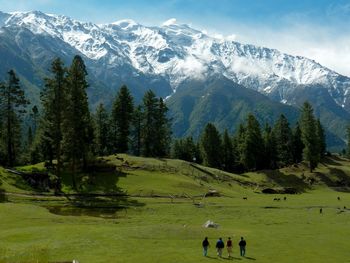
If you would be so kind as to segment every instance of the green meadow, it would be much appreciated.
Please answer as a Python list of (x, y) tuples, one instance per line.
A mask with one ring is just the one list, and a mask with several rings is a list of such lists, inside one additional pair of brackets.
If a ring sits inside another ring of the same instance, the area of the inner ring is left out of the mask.
[[(78, 175), (78, 193), (71, 188), (71, 179), (68, 173), (64, 174), (63, 183), (64, 195), (56, 196), (51, 192), (39, 192), (31, 187), (19, 176), (0, 168), (1, 179), (0, 206), (0, 262), (69, 262), (76, 258), (80, 263), (131, 262), (182, 262), (340, 262), (350, 262), (350, 197), (347, 186), (350, 181), (350, 162), (338, 157), (328, 158), (311, 174), (303, 164), (274, 171), (266, 171), (236, 175), (178, 160), (138, 158), (124, 155), (101, 158), (102, 163), (113, 164), (117, 167), (115, 172), (100, 172)], [(215, 250), (215, 242), (220, 237), (231, 237), (234, 242), (234, 257), (229, 260), (225, 249), (223, 258), (217, 258)], [(267, 188), (280, 189), (288, 187), (297, 190), (299, 194), (263, 194), (262, 190)], [(239, 257), (238, 241), (243, 235), (248, 243), (246, 257)], [(202, 256), (201, 241), (207, 235), (211, 245), (208, 258)], [(34, 166), (18, 167), (21, 171), (43, 171), (43, 163)], [(219, 228), (203, 228), (207, 219), (219, 224)], [(205, 196), (213, 189), (221, 196)], [(274, 202), (275, 197), (282, 200)]]

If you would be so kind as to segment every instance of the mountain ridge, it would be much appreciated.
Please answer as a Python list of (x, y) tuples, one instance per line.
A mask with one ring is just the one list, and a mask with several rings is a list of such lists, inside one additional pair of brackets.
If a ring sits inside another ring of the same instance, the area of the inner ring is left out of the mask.
[[(5, 72), (11, 67), (15, 67), (25, 82), (33, 87), (31, 93), (38, 93), (43, 84), (40, 78), (48, 74), (47, 70), (53, 57), (60, 56), (68, 64), (75, 53), (83, 56), (89, 70), (90, 84), (90, 97), (94, 106), (103, 101), (108, 105), (118, 88), (123, 84), (129, 85), (138, 102), (146, 89), (152, 88), (160, 96), (170, 98), (175, 95), (178, 88), (191, 81), (203, 81), (219, 76), (229, 79), (233, 82), (266, 95), (269, 99), (286, 104), (299, 107), (301, 102), (300, 98), (307, 100), (315, 100), (313, 91), (315, 87), (327, 95), (330, 103), (321, 105), (325, 110), (316, 107), (316, 112), (327, 112), (327, 117), (320, 115), (321, 119), (326, 126), (335, 118), (339, 118), (341, 122), (333, 126), (338, 128), (350, 119), (350, 78), (337, 73), (308, 58), (288, 55), (277, 50), (245, 44), (214, 36), (185, 24), (178, 24), (175, 19), (168, 20), (161, 26), (144, 26), (132, 20), (125, 19), (106, 24), (98, 24), (83, 22), (61, 15), (46, 14), (39, 11), (28, 12), (0, 13), (0, 58), (4, 62), (0, 67), (0, 71)], [(338, 129), (333, 132), (344, 138), (345, 132)]]

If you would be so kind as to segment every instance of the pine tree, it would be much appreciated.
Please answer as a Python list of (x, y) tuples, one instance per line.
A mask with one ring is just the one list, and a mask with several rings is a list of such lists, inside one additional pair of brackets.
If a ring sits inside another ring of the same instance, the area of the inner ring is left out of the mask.
[(2, 136), (2, 140), (4, 144), (5, 152), (5, 164), (12, 167), (16, 162), (19, 155), (21, 144), (21, 117), (25, 112), (25, 106), (30, 103), (26, 99), (24, 93), (20, 86), (19, 81), (14, 71), (10, 70), (8, 73), (8, 83), (6, 84), (0, 83), (0, 109), (2, 117), (2, 125), (3, 129)]
[(141, 138), (142, 136), (142, 155), (147, 157), (152, 156), (157, 156), (157, 152), (155, 148), (155, 142), (154, 137), (158, 132), (157, 122), (158, 112), (158, 100), (152, 90), (148, 90), (145, 94), (143, 98), (143, 114), (142, 133)]
[(91, 154), (91, 147), (93, 140), (93, 129), (91, 121), (91, 118), (88, 106), (88, 98), (86, 92), (88, 85), (86, 79), (87, 73), (84, 62), (80, 56), (75, 56), (68, 71), (67, 82), (67, 99), (65, 115), (63, 126), (63, 136), (64, 154), (67, 161), (71, 164), (73, 188), (76, 189), (76, 172), (80, 165), (86, 168), (89, 154)]
[(96, 110), (95, 119), (96, 130), (95, 128), (96, 144), (96, 151), (98, 155), (103, 156), (109, 154), (111, 149), (110, 144), (110, 134), (111, 132), (109, 128), (110, 126), (108, 113), (104, 107), (103, 103), (100, 103)]
[(196, 145), (194, 142), (192, 137), (187, 137), (187, 138), (175, 140), (173, 145), (172, 154), (172, 158), (184, 160), (190, 162), (198, 161), (197, 160), (197, 156)]
[(236, 160), (236, 164), (235, 171), (238, 172), (243, 172), (245, 168), (244, 167), (243, 161), (245, 140), (246, 132), (246, 128), (243, 123), (240, 123), (240, 124), (235, 134), (234, 133), (233, 143), (233, 147), (235, 151)]
[(132, 119), (131, 130), (131, 150), (134, 155), (139, 156), (140, 156), (141, 152), (141, 138), (142, 134), (143, 116), (142, 107), (139, 105), (140, 106), (136, 107), (133, 113)]
[(236, 165), (235, 164), (234, 146), (233, 145), (232, 139), (231, 139), (227, 130), (225, 130), (223, 135), (222, 142), (222, 165), (224, 170), (231, 172), (233, 171)]
[(263, 168), (263, 156), (264, 146), (259, 123), (253, 114), (249, 114), (247, 120), (245, 136), (242, 150), (242, 162), (246, 170), (255, 170)]
[(129, 148), (128, 143), (129, 145), (129, 139), (133, 110), (133, 99), (127, 87), (128, 86), (123, 85), (118, 92), (117, 96), (114, 102), (112, 112), (112, 120), (114, 147), (114, 152), (122, 153), (126, 153)]
[(169, 155), (171, 142), (171, 131), (170, 122), (167, 116), (168, 109), (164, 102), (162, 98), (159, 98), (156, 118), (156, 122), (157, 132), (154, 137), (156, 139), (154, 140), (155, 146), (155, 153), (157, 157), (165, 157)]
[(319, 152), (320, 158), (323, 158), (326, 152), (326, 142), (325, 133), (320, 121), (320, 119), (317, 119), (316, 125), (317, 129), (316, 133), (317, 135), (318, 142), (317, 144), (319, 148)]
[(214, 125), (210, 123), (208, 123), (205, 128), (201, 137), (201, 146), (203, 159), (206, 166), (217, 168), (221, 168), (222, 160), (222, 145), (221, 138), (220, 134)]
[[(52, 78), (45, 78), (45, 87), (41, 94), (41, 99), (43, 107), (43, 114), (40, 126), (41, 146), (45, 160), (48, 160), (49, 165), (53, 168), (53, 159), (56, 159), (55, 174), (58, 180), (61, 175), (62, 161), (61, 157), (62, 153), (62, 127), (66, 105), (66, 99), (65, 95), (67, 91), (66, 70), (62, 61), (58, 57), (51, 63), (51, 68)], [(33, 115), (35, 116), (38, 114), (36, 109), (33, 108)], [(60, 186), (57, 185), (56, 191), (60, 190)]]
[(276, 122), (274, 126), (273, 131), (276, 142), (277, 163), (278, 167), (283, 167), (287, 165), (289, 165), (293, 162), (292, 145), (292, 132), (289, 126), (289, 124), (287, 118), (282, 114)]
[(303, 158), (308, 162), (310, 171), (311, 172), (316, 168), (320, 158), (318, 141), (317, 130), (317, 124), (313, 113), (313, 109), (311, 105), (307, 102), (305, 102), (301, 110), (300, 122), (300, 126), (302, 134), (302, 141), (304, 145), (303, 154)]
[(269, 169), (275, 169), (277, 166), (277, 158), (276, 141), (274, 133), (271, 127), (267, 122), (265, 126), (263, 133), (264, 149), (264, 168)]
[(293, 162), (295, 163), (299, 163), (302, 161), (302, 157), (303, 153), (304, 145), (302, 141), (302, 135), (299, 123), (298, 121), (293, 131), (293, 144), (292, 142), (293, 148)]

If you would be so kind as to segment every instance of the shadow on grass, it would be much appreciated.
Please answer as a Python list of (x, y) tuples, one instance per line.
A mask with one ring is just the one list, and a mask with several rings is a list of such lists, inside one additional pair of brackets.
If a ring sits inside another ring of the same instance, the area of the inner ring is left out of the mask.
[(260, 171), (256, 172), (259, 174), (263, 174), (269, 179), (276, 184), (281, 187), (289, 188), (293, 188), (297, 190), (299, 191), (297, 192), (304, 192), (310, 188), (309, 184), (308, 184), (301, 178), (293, 174), (285, 174), (281, 172), (278, 170), (271, 170), (267, 171)]
[[(127, 214), (127, 209), (131, 207), (137, 207), (144, 206), (145, 204), (130, 198), (124, 190), (117, 186), (118, 184), (119, 178), (128, 176), (127, 174), (119, 170), (107, 171), (103, 172), (101, 171), (92, 170), (88, 171), (82, 172), (76, 176), (77, 189), (76, 193), (64, 194), (68, 201), (66, 205), (45, 206), (52, 213), (60, 215), (83, 216), (90, 216), (108, 218), (112, 218), (125, 217)], [(64, 185), (71, 185), (71, 179), (68, 173), (66, 173), (63, 179)]]
[(316, 173), (318, 178), (325, 184), (329, 187), (335, 188), (334, 189), (334, 190), (342, 192), (350, 192), (350, 176), (342, 170), (341, 169), (333, 168), (329, 168), (329, 172), (331, 177), (328, 177), (324, 174), (320, 173)]
[(7, 198), (5, 194), (5, 191), (4, 190), (0, 188), (0, 203), (7, 202)]
[(331, 165), (335, 166), (339, 166), (343, 165), (338, 161), (342, 161), (341, 160), (339, 157), (333, 156), (332, 158), (326, 157), (320, 162), (326, 166)]

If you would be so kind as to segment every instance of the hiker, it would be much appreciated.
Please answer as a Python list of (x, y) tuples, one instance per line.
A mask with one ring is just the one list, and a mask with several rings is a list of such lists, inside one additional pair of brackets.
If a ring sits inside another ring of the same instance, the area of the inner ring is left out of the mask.
[(232, 250), (232, 241), (230, 237), (229, 236), (226, 244), (226, 245), (228, 253), (228, 258), (231, 258)]
[(220, 237), (216, 244), (217, 254), (219, 257), (222, 257), (222, 253), (224, 246), (225, 246), (223, 241), (221, 237)]
[(205, 237), (205, 238), (202, 243), (203, 251), (203, 255), (206, 256), (207, 256), (209, 244), (208, 237)]
[(239, 243), (240, 250), (240, 254), (241, 256), (245, 256), (246, 248), (246, 242), (242, 236), (241, 239)]

